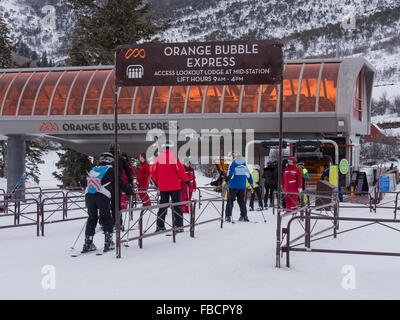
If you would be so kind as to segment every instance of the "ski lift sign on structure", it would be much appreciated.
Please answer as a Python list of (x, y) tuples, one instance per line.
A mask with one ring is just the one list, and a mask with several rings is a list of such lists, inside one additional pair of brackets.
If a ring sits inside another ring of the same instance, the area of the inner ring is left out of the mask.
[(125, 45), (119, 46), (116, 51), (116, 87), (133, 86), (148, 86), (159, 85), (163, 86), (180, 85), (207, 85), (252, 84), (277, 84), (281, 82), (282, 78), (283, 64), (282, 43), (278, 41), (266, 40), (259, 41), (234, 41), (212, 42), (174, 43), (156, 43)]

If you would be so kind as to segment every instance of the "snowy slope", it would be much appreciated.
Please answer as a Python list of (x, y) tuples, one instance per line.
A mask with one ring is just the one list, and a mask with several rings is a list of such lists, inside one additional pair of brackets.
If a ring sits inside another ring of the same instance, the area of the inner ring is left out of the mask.
[[(284, 256), (281, 269), (275, 268), (275, 246), (276, 218), (269, 209), (265, 212), (267, 223), (263, 222), (261, 213), (249, 212), (250, 219), (259, 223), (248, 223), (224, 224), (222, 231), (217, 222), (196, 227), (196, 237), (192, 240), (187, 232), (178, 235), (175, 245), (170, 237), (160, 236), (144, 239), (144, 248), (140, 250), (135, 242), (122, 250), (122, 259), (116, 260), (113, 252), (100, 257), (93, 255), (70, 258), (70, 248), (83, 225), (83, 221), (68, 222), (46, 226), (46, 237), (36, 238), (34, 227), (0, 230), (0, 299), (211, 299), (400, 299), (398, 270), (400, 265), (400, 258), (392, 257), (360, 256), (335, 254), (291, 253), (291, 269), (284, 268)], [(341, 235), (336, 239), (328, 238), (311, 246), (326, 248), (399, 251), (400, 233), (376, 225)], [(46, 265), (54, 265), (56, 273), (56, 290), (44, 290), (41, 285), (43, 277), (42, 268)], [(356, 290), (344, 290), (341, 285), (344, 275), (341, 268), (346, 265), (353, 265), (356, 271)], [(369, 216), (392, 217), (392, 211), (383, 211), (378, 214), (371, 214), (365, 209), (341, 209), (341, 216)], [(98, 247), (102, 247), (103, 235), (96, 233), (95, 242)], [(236, 204), (233, 215), (236, 220), (240, 216)], [(199, 178), (200, 184), (209, 182), (208, 178)], [(341, 223), (341, 230), (351, 226)], [(76, 247), (80, 249), (83, 239), (81, 238)], [(167, 219), (172, 216), (168, 213)], [(300, 227), (294, 229), (300, 231)]]

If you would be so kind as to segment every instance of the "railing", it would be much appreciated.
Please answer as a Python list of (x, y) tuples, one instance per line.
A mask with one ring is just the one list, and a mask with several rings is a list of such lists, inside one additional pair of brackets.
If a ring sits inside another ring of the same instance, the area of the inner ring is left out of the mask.
[[(393, 256), (400, 256), (400, 252), (389, 252), (369, 251), (349, 250), (327, 249), (316, 249), (310, 247), (310, 241), (298, 244), (293, 245), (293, 242), (297, 239), (291, 240), (290, 237), (290, 230), (292, 222), (296, 220), (302, 219), (306, 219), (306, 221), (315, 220), (333, 220), (333, 223), (337, 223), (338, 221), (365, 222), (369, 223), (360, 226), (338, 232), (333, 234), (334, 238), (338, 234), (347, 232), (358, 229), (375, 224), (379, 224), (390, 229), (400, 232), (400, 229), (399, 229), (386, 225), (388, 223), (400, 223), (400, 220), (388, 219), (361, 218), (345, 217), (331, 217), (311, 216), (309, 215), (304, 218), (297, 216), (291, 218), (285, 230), (287, 238), (286, 239), (286, 246), (282, 247), (282, 252), (286, 252), (286, 266), (290, 268), (290, 251), (305, 252), (337, 253), (348, 254), (376, 255)], [(328, 235), (311, 241), (316, 241), (332, 236)], [(305, 243), (305, 248), (295, 248), (301, 245)]]
[[(71, 195), (69, 190), (66, 194), (60, 197), (51, 197), (43, 199), (40, 204), (41, 228), (41, 233), (44, 237), (44, 225), (47, 224), (78, 220), (83, 219), (87, 219), (86, 209), (85, 202), (85, 196), (83, 193), (79, 195)], [(83, 216), (73, 217), (69, 217), (68, 213), (72, 211), (82, 211), (86, 214)], [(61, 218), (51, 219), (55, 214), (61, 212), (62, 214)], [(46, 205), (48, 207), (52, 206), (52, 208), (46, 209)]]
[[(193, 200), (176, 203), (168, 203), (143, 207), (139, 207), (122, 210), (120, 214), (129, 216), (128, 229), (121, 234), (117, 232), (116, 243), (117, 250), (116, 251), (117, 258), (121, 258), (121, 244), (126, 244), (125, 246), (129, 246), (128, 243), (131, 241), (138, 241), (139, 248), (143, 248), (143, 239), (149, 237), (155, 236), (169, 232), (172, 232), (172, 239), (175, 244), (176, 240), (176, 232), (177, 228), (175, 224), (175, 215), (171, 213), (171, 223), (164, 221), (168, 227), (165, 231), (155, 232), (149, 232), (150, 228), (154, 226), (159, 218), (155, 209), (170, 208), (172, 213), (175, 206), (189, 205), (189, 219), (186, 218), (184, 212), (182, 217), (183, 221), (183, 226), (178, 228), (190, 228), (190, 237), (194, 237), (195, 233), (195, 226), (219, 220), (221, 229), (223, 227), (223, 223), (225, 203), (225, 199), (220, 197), (215, 197), (199, 200)], [(200, 220), (204, 213), (206, 208), (210, 206), (210, 205), (214, 207), (218, 216), (207, 220)], [(202, 211), (196, 215), (196, 203), (198, 203), (201, 202), (205, 205)], [(139, 212), (139, 217), (135, 220), (131, 219), (134, 212)], [(221, 202), (221, 210), (216, 207), (215, 202)], [(143, 223), (145, 219), (145, 215), (148, 215), (145, 228)], [(133, 232), (139, 233), (133, 237), (128, 235)], [(149, 226), (150, 217), (154, 218)]]
[[(339, 228), (338, 222), (336, 221), (330, 226), (318, 231), (314, 231), (316, 228), (316, 222), (312, 227), (310, 223), (310, 219), (305, 219), (306, 217), (315, 216), (325, 217), (330, 215), (333, 217), (339, 217), (339, 206), (336, 192), (334, 192), (330, 195), (326, 195), (319, 193), (304, 192), (300, 193), (282, 192), (283, 197), (290, 194), (302, 197), (307, 196), (307, 202), (301, 201), (298, 208), (294, 210), (292, 210), (285, 208), (281, 208), (281, 204), (277, 201), (277, 191), (274, 195), (275, 200), (273, 210), (277, 212), (276, 246), (276, 267), (280, 268), (280, 262), (282, 251), (282, 244), (287, 234), (287, 228), (281, 229), (282, 223), (282, 219), (289, 216), (299, 216), (299, 223), (304, 232), (293, 240), (294, 241), (304, 238), (305, 243), (309, 244), (312, 237), (333, 229), (334, 231), (334, 236), (336, 236), (336, 232)], [(318, 205), (316, 204), (317, 199), (321, 199), (325, 203)]]
[[(19, 199), (6, 199), (2, 200), (3, 205), (4, 203), (5, 212), (0, 214), (1, 221), (6, 221), (6, 225), (0, 225), (0, 229), (12, 228), (26, 226), (32, 226), (36, 225), (36, 235), (40, 236), (39, 230), (40, 216), (40, 205), (37, 199), (25, 199), (22, 201)], [(6, 217), (13, 217), (13, 223), (10, 223)], [(21, 218), (30, 222), (21, 223)], [(32, 210), (34, 206), (37, 210)]]

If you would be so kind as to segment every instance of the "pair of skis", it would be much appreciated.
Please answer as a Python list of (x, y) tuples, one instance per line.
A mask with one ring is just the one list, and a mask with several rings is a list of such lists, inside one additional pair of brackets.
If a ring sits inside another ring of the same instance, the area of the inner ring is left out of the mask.
[(79, 256), (88, 254), (92, 253), (96, 253), (96, 256), (100, 256), (108, 252), (113, 251), (114, 251), (114, 249), (110, 249), (105, 251), (103, 247), (103, 250), (99, 251), (98, 249), (86, 252), (80, 252), (73, 254), (71, 254), (71, 257), (79, 257)]
[(17, 182), (13, 189), (8, 193), (8, 199), (11, 199), (14, 194), (23, 184), (26, 178), (26, 173), (23, 173), (23, 174)]

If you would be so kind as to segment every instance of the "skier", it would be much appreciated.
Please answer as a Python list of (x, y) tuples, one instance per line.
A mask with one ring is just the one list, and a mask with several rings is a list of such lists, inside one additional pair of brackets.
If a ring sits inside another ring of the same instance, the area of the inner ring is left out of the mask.
[[(123, 161), (125, 161), (127, 162), (129, 166), (131, 171), (131, 174), (132, 182), (135, 175), (135, 170), (132, 164), (129, 160), (128, 154), (124, 152), (122, 155)], [(128, 208), (128, 204), (129, 198), (125, 193), (122, 193), (121, 196), (121, 208), (124, 209)], [(125, 184), (129, 184), (129, 180), (127, 176), (125, 171), (123, 171), (122, 176), (123, 181), (124, 179)], [(133, 189), (135, 187), (133, 183), (132, 184)]]
[[(95, 250), (97, 250), (93, 242), (93, 238), (98, 219), (100, 219), (105, 235), (104, 251), (106, 251), (114, 249), (114, 244), (112, 240), (113, 223), (110, 209), (111, 200), (114, 196), (114, 167), (113, 169), (114, 158), (111, 153), (105, 152), (99, 157), (99, 165), (92, 168), (88, 175), (87, 182), (87, 186), (85, 192), (85, 202), (88, 209), (88, 218), (85, 233), (85, 242), (82, 251), (84, 253)], [(119, 187), (125, 191), (129, 195), (133, 194), (133, 190), (125, 184), (120, 176), (119, 183)]]
[[(184, 182), (182, 180), (181, 185), (181, 201), (187, 201), (192, 199), (192, 195), (194, 191), (196, 191), (197, 186), (196, 185), (195, 170), (191, 167), (191, 163), (189, 159), (185, 159), (184, 162), (184, 166), (185, 172), (188, 177), (190, 180), (190, 184), (188, 185)], [(189, 204), (186, 204), (181, 206), (184, 213), (189, 213)]]
[[(187, 182), (188, 187), (190, 183), (182, 163), (174, 156), (174, 152), (170, 150), (175, 145), (170, 141), (166, 141), (166, 143), (162, 145), (163, 150), (154, 161), (151, 172), (152, 179), (160, 192), (160, 204), (168, 203), (170, 197), (172, 202), (173, 203), (180, 202), (181, 198), (181, 181)], [(181, 206), (174, 206), (175, 227), (178, 228), (176, 232), (183, 232), (183, 214)], [(165, 219), (167, 212), (167, 208), (160, 208), (158, 212), (156, 232), (165, 231)]]
[(150, 168), (149, 164), (146, 159), (146, 155), (145, 153), (141, 153), (139, 157), (139, 163), (140, 161), (137, 177), (138, 189), (138, 193), (141, 200), (143, 206), (149, 206), (151, 205), (151, 201), (147, 192), (149, 185), (150, 172)]
[(277, 189), (278, 179), (278, 169), (276, 165), (274, 163), (270, 162), (264, 170), (262, 177), (264, 178), (264, 186), (265, 190), (264, 203), (264, 208), (268, 208), (268, 198), (270, 201), (270, 206), (273, 207), (274, 203), (274, 193)]
[[(285, 193), (293, 193), (302, 192), (302, 176), (300, 170), (296, 165), (296, 158), (290, 156), (288, 160), (288, 165), (285, 170), (283, 174), (282, 180), (282, 184)], [(297, 210), (298, 198), (297, 194), (285, 194), (285, 200), (286, 208), (292, 210)]]
[(232, 213), (233, 203), (237, 197), (237, 199), (240, 209), (240, 215), (239, 221), (243, 221), (248, 222), (247, 210), (245, 201), (246, 183), (247, 179), (253, 188), (253, 180), (249, 170), (244, 160), (240, 158), (240, 153), (236, 151), (233, 151), (231, 157), (232, 162), (229, 167), (227, 179), (228, 185), (228, 199), (226, 207), (226, 216), (225, 220), (228, 222), (232, 222)]
[[(127, 177), (129, 186), (133, 189), (133, 183), (132, 174), (128, 161), (121, 156), (120, 153), (120, 147), (121, 146), (117, 145), (118, 165), (119, 172), (119, 176), (122, 177), (124, 171)], [(115, 222), (115, 199), (116, 198), (112, 197), (111, 202), (111, 206), (113, 221), (114, 224)], [(111, 153), (115, 158), (115, 147), (113, 143), (109, 145), (109, 153)], [(120, 188), (119, 190), (118, 200), (119, 204), (119, 210), (123, 209), (122, 208), (121, 203), (121, 195), (122, 193)], [(120, 224), (122, 227), (122, 215), (121, 218)]]
[(251, 174), (253, 181), (253, 186), (251, 194), (250, 203), (250, 211), (254, 211), (254, 205), (255, 195), (257, 195), (258, 203), (259, 201), (259, 206), (258, 210), (262, 210), (263, 208), (263, 204), (261, 196), (261, 191), (259, 186), (260, 178), (260, 172), (259, 174), (260, 167), (258, 164), (254, 164), (252, 172), (251, 170)]

